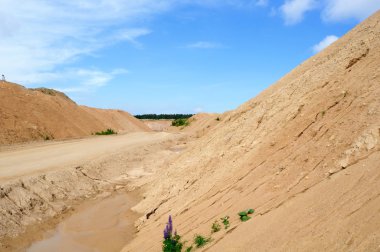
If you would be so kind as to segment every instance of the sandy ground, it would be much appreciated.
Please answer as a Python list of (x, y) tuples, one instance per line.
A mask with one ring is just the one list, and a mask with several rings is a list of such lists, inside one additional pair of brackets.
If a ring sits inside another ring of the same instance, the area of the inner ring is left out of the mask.
[(92, 159), (111, 154), (120, 149), (127, 151), (128, 149), (139, 148), (145, 145), (165, 140), (171, 135), (167, 133), (156, 133), (141, 132), (122, 135), (100, 136), (91, 138), (40, 144), (36, 146), (33, 144), (30, 146), (26, 145), (16, 149), (0, 152), (0, 181), (40, 172), (47, 170), (57, 169), (68, 166), (79, 166), (87, 162)]

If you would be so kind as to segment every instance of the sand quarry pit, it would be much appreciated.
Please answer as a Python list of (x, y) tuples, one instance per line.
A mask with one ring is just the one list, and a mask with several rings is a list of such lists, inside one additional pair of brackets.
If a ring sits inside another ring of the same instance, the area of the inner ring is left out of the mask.
[[(0, 158), (0, 251), (51, 251), (60, 247), (64, 251), (162, 251), (163, 229), (170, 215), (185, 247), (194, 246), (193, 240), (196, 235), (207, 237), (207, 243), (193, 251), (380, 251), (380, 12), (377, 12), (323, 51), (307, 60), (262, 93), (232, 111), (219, 115), (194, 115), (188, 128), (155, 132), (144, 123), (130, 118), (129, 114), (112, 110), (99, 110), (77, 106), (65, 96), (50, 91), (28, 90), (15, 84), (1, 83), (0, 92), (10, 94), (18, 101), (32, 97), (37, 107), (41, 100), (69, 107), (71, 113), (63, 113), (69, 119), (59, 128), (55, 122), (38, 122), (50, 109), (23, 120), (10, 106), (1, 105), (0, 135), (2, 143)], [(91, 132), (103, 128), (109, 119), (126, 134), (91, 137)], [(213, 223), (229, 216), (228, 228), (212, 232)], [(243, 222), (237, 213), (253, 208), (250, 219)], [(59, 140), (42, 141), (47, 135)], [(77, 120), (82, 114), (86, 120)], [(79, 139), (61, 140), (74, 137)], [(32, 140), (40, 142), (25, 143)]]

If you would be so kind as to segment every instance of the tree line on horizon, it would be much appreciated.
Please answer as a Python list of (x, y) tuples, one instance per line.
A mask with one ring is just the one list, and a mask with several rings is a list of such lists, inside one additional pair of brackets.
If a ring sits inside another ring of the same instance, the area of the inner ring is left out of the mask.
[(144, 114), (140, 115), (135, 115), (136, 118), (141, 119), (149, 119), (153, 120), (168, 119), (166, 120), (173, 119), (173, 120), (180, 119), (187, 119), (194, 115), (192, 114)]

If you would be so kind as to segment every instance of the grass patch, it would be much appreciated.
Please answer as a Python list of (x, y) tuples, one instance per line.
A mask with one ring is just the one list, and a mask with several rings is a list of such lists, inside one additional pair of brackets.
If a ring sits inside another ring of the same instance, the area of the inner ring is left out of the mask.
[(108, 135), (117, 134), (117, 132), (116, 132), (112, 129), (107, 129), (107, 130), (99, 132), (96, 132), (95, 135)]

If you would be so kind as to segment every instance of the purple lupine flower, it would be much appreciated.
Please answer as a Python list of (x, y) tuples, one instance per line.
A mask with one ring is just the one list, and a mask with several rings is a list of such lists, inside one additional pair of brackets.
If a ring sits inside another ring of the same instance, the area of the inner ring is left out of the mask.
[(163, 233), (164, 233), (164, 239), (169, 239), (170, 237), (170, 235), (168, 231), (167, 226), (166, 227)]
[(169, 219), (164, 231), (164, 239), (168, 239), (172, 237), (172, 233), (173, 227), (171, 215), (169, 215)]
[(170, 214), (169, 217), (168, 223), (170, 235), (172, 234), (173, 228), (172, 218)]

